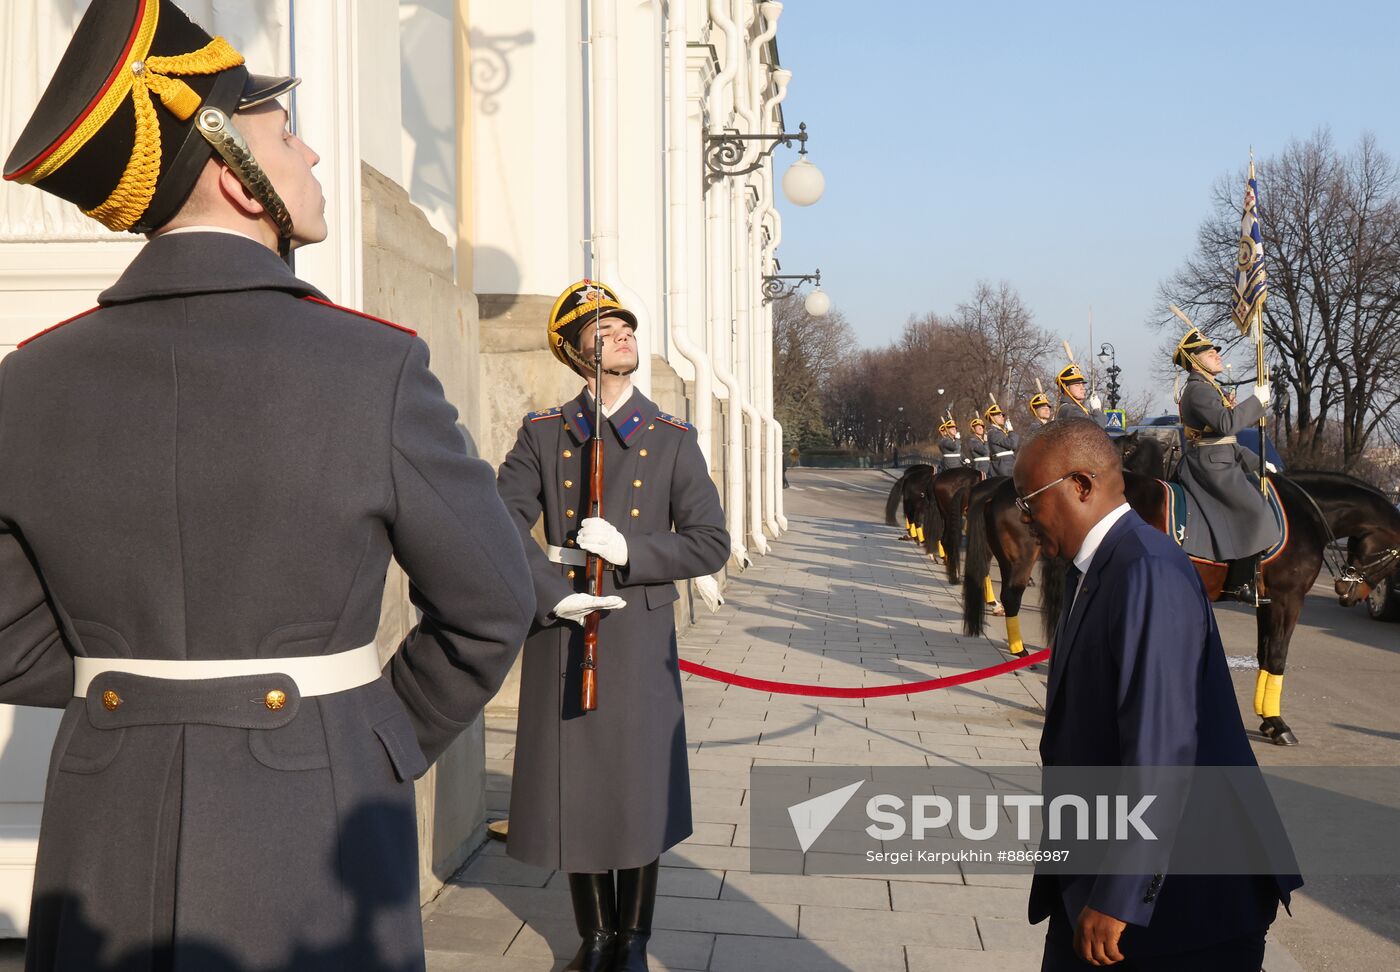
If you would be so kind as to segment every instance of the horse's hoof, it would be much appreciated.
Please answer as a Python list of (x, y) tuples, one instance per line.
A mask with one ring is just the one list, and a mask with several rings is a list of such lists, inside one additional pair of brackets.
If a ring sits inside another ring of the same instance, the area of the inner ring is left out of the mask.
[(1277, 745), (1284, 746), (1295, 746), (1299, 745), (1298, 740), (1292, 731), (1288, 729), (1284, 729), (1275, 736), (1272, 741)]

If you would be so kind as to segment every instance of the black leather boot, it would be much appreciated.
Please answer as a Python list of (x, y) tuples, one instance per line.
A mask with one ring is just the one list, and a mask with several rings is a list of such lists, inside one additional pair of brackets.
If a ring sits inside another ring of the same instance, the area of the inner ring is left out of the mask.
[(579, 950), (566, 968), (566, 972), (608, 972), (612, 969), (617, 941), (617, 918), (612, 873), (570, 873), (568, 877), (577, 928), (583, 940)]
[(638, 868), (617, 871), (618, 909), (618, 937), (614, 972), (648, 972), (646, 948), (651, 934), (658, 875), (659, 860)]
[(1263, 606), (1269, 603), (1267, 598), (1259, 597), (1256, 583), (1259, 555), (1229, 561), (1226, 579), (1223, 586), (1222, 596), (1231, 597), (1250, 606)]

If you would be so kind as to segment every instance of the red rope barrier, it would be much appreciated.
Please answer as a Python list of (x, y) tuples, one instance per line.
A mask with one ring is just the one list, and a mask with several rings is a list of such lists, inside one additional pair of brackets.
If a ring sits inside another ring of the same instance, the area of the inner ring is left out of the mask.
[(894, 685), (859, 688), (841, 688), (759, 679), (723, 671), (685, 660), (680, 660), (680, 671), (739, 687), (778, 694), (838, 698), (869, 698), (907, 695), (969, 683), (1020, 669), (1049, 658), (1050, 649), (1043, 649), (987, 668), (931, 679)]

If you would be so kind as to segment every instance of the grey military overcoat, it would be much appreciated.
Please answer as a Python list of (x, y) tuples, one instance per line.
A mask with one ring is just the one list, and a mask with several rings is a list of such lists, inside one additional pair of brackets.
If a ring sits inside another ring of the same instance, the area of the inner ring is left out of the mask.
[(972, 434), (968, 441), (968, 450), (972, 463), (972, 467), (985, 478), (991, 474), (991, 452), (988, 442)]
[(991, 475), (996, 476), (1012, 476), (1015, 462), (1015, 452), (1019, 444), (1018, 434), (1013, 431), (1008, 431), (1001, 427), (990, 425), (987, 430), (987, 440), (991, 453)]
[(937, 471), (941, 472), (962, 467), (964, 463), (961, 448), (961, 439), (948, 436), (938, 439), (938, 445), (940, 452), (940, 457)]
[(579, 873), (645, 865), (692, 832), (686, 740), (673, 611), (678, 580), (714, 573), (725, 564), (731, 547), (721, 506), (692, 428), (658, 412), (656, 406), (635, 389), (603, 428), (605, 485), (603, 515), (627, 536), (628, 564), (605, 574), (604, 593), (624, 597), (627, 606), (604, 617), (600, 623), (597, 669), (597, 709), (584, 714), (580, 706), (582, 626), (552, 618), (552, 609), (567, 595), (585, 590), (585, 568), (552, 562), (528, 535), (541, 514), (547, 543), (570, 548), (587, 510), (587, 452), (593, 414), (586, 392), (564, 406), (526, 416), (516, 443), (498, 472), (498, 487), (527, 545), (537, 601), (535, 624), (523, 652), (520, 711), (514, 759), (508, 854), (528, 863)]
[[(1174, 474), (1194, 500), (1203, 524), (1192, 521), (1188, 526), (1187, 552), (1221, 561), (1250, 556), (1264, 550), (1279, 538), (1278, 526), (1255, 478), (1260, 467), (1257, 453), (1237, 443), (1189, 444)], [(1215, 383), (1194, 371), (1185, 382), (1178, 408), (1189, 438), (1193, 432), (1208, 438), (1229, 437), (1257, 422), (1264, 413), (1264, 405), (1252, 395), (1231, 408)]]
[[(501, 683), (528, 628), (535, 602), (524, 552), (485, 463), (469, 458), (452, 408), (429, 369), (426, 345), (410, 333), (321, 302), (270, 250), (247, 238), (211, 232), (155, 238), (90, 313), (44, 334), (4, 359), (0, 378), (0, 701), (65, 708), (50, 763), (27, 953), (30, 971), (410, 970), (423, 968), (413, 780), (476, 715)], [(422, 617), (376, 681), (336, 694), (302, 698), (287, 677), (253, 676), (178, 682), (111, 673), (98, 676), (84, 698), (73, 698), (73, 655), (183, 660), (248, 659), (337, 653), (374, 641), (390, 555), (405, 567)], [(271, 688), (286, 690), (282, 709), (264, 704)]]
[(1061, 398), (1055, 414), (1055, 419), (1078, 418), (1087, 418), (1093, 420), (1102, 428), (1107, 427), (1107, 417), (1101, 408), (1090, 409), (1087, 405), (1079, 403), (1066, 396)]

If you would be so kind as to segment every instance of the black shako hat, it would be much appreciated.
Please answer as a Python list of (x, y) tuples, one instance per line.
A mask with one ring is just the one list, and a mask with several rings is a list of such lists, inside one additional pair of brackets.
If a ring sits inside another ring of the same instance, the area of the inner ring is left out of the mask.
[(84, 213), (113, 230), (147, 233), (169, 221), (186, 201), (213, 149), (194, 127), (199, 108), (216, 107), (227, 115), (280, 96), (298, 83), (296, 78), (251, 75), (242, 56), (222, 38), (211, 37), (170, 0), (94, 0), (83, 16), (54, 75), (4, 165), (4, 179), (33, 185), (76, 204)]

